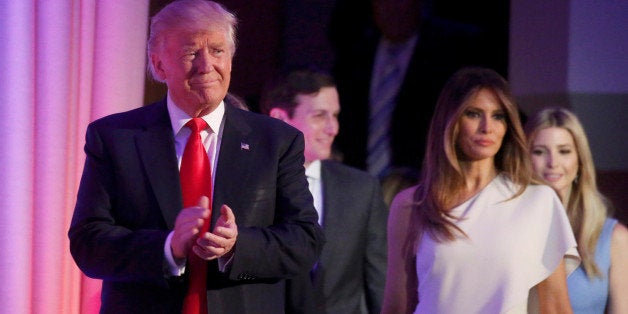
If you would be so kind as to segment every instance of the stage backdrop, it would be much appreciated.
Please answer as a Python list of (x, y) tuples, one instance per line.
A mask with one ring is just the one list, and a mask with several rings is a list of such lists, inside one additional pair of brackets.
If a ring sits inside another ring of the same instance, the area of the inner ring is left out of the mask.
[(143, 101), (145, 69), (145, 50), (149, 0), (114, 0), (110, 1), (82, 0), (0, 0), (0, 253), (0, 308), (3, 313), (97, 313), (99, 305), (100, 281), (83, 277), (70, 256), (67, 232), (72, 213), (84, 159), (83, 147), (85, 130), (88, 123), (104, 115), (141, 106)]

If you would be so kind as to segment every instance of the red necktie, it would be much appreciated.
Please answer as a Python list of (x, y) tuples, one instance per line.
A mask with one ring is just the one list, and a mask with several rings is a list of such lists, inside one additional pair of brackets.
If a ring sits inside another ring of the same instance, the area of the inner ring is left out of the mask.
[[(192, 131), (185, 148), (182, 158), (180, 170), (180, 177), (184, 207), (185, 208), (197, 205), (201, 196), (207, 196), (209, 200), (210, 217), (211, 217), (212, 189), (211, 169), (207, 153), (203, 145), (200, 135), (200, 131), (208, 127), (207, 123), (201, 118), (192, 118), (185, 126), (189, 127)], [(190, 282), (184, 301), (182, 314), (194, 314), (207, 313), (206, 281), (207, 271), (207, 263), (191, 251), (188, 253), (188, 266), (190, 269)], [(202, 235), (209, 230), (210, 219), (206, 219), (199, 235)]]

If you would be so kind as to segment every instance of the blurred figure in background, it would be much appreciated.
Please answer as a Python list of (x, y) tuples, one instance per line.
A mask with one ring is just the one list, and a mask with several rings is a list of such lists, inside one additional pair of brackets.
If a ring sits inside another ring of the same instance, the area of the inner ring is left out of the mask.
[(568, 287), (571, 304), (575, 313), (581, 314), (602, 313), (628, 313), (628, 229), (611, 216), (611, 204), (598, 190), (596, 182), (596, 171), (587, 137), (584, 128), (575, 114), (567, 109), (561, 108), (547, 108), (537, 113), (526, 125), (526, 129), (533, 166), (536, 174), (547, 182), (559, 195), (565, 208), (577, 241), (582, 263), (568, 278)]
[(243, 98), (238, 95), (231, 93), (227, 93), (225, 97), (225, 102), (235, 107), (243, 110), (250, 111), (250, 109), (246, 102)]
[(420, 173), (417, 169), (409, 167), (395, 167), (387, 170), (382, 176), (381, 183), (385, 202), (388, 208), (396, 194), (405, 189), (417, 184), (420, 177)]
[(332, 77), (322, 72), (311, 70), (295, 70), (271, 83), (262, 95), (260, 108), (262, 112), (287, 123), (302, 131), (305, 137), (305, 166), (310, 188), (323, 230), (327, 241), (319, 261), (310, 274), (288, 281), (288, 304), (294, 304), (290, 312), (297, 313), (379, 313), (382, 303), (386, 266), (386, 228), (387, 212), (378, 180), (367, 173), (332, 160), (332, 144), (339, 130), (337, 117), (341, 109), (337, 90)]
[(335, 50), (336, 60), (333, 69), (343, 109), (339, 117), (340, 129), (336, 144), (346, 164), (366, 170), (373, 175), (380, 177), (389, 167), (411, 167), (419, 170), (422, 162), (429, 123), (440, 91), (444, 83), (456, 70), (467, 65), (481, 65), (496, 68), (493, 62), (499, 59), (482, 29), (476, 26), (438, 18), (430, 14), (425, 2), (421, 0), (373, 0), (361, 2), (338, 0), (329, 28), (330, 40)]

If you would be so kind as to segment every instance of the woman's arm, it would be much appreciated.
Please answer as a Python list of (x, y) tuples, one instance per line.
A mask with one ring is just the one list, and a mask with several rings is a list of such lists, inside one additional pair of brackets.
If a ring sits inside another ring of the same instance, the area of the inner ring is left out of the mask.
[(539, 299), (540, 313), (548, 314), (559, 313), (573, 313), (570, 302), (567, 288), (565, 262), (563, 260), (551, 275), (537, 285), (537, 290)]
[(414, 247), (408, 245), (408, 238), (415, 238), (419, 231), (412, 227), (411, 220), (413, 218), (411, 205), (414, 188), (403, 191), (397, 195), (391, 204), (387, 227), (388, 239), (387, 268), (386, 281), (382, 311), (383, 314), (389, 313), (393, 314), (412, 313), (418, 303), (417, 283), (416, 273)]
[(611, 240), (611, 262), (609, 278), (609, 301), (607, 311), (607, 313), (613, 314), (620, 313), (628, 313), (628, 229), (624, 225), (617, 223), (614, 228)]

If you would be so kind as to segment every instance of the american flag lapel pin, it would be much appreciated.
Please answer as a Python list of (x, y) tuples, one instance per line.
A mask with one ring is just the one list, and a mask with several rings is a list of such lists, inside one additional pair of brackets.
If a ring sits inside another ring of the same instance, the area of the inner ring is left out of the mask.
[(250, 148), (249, 144), (247, 143), (241, 142), (240, 145), (241, 150), (246, 150), (247, 152)]

